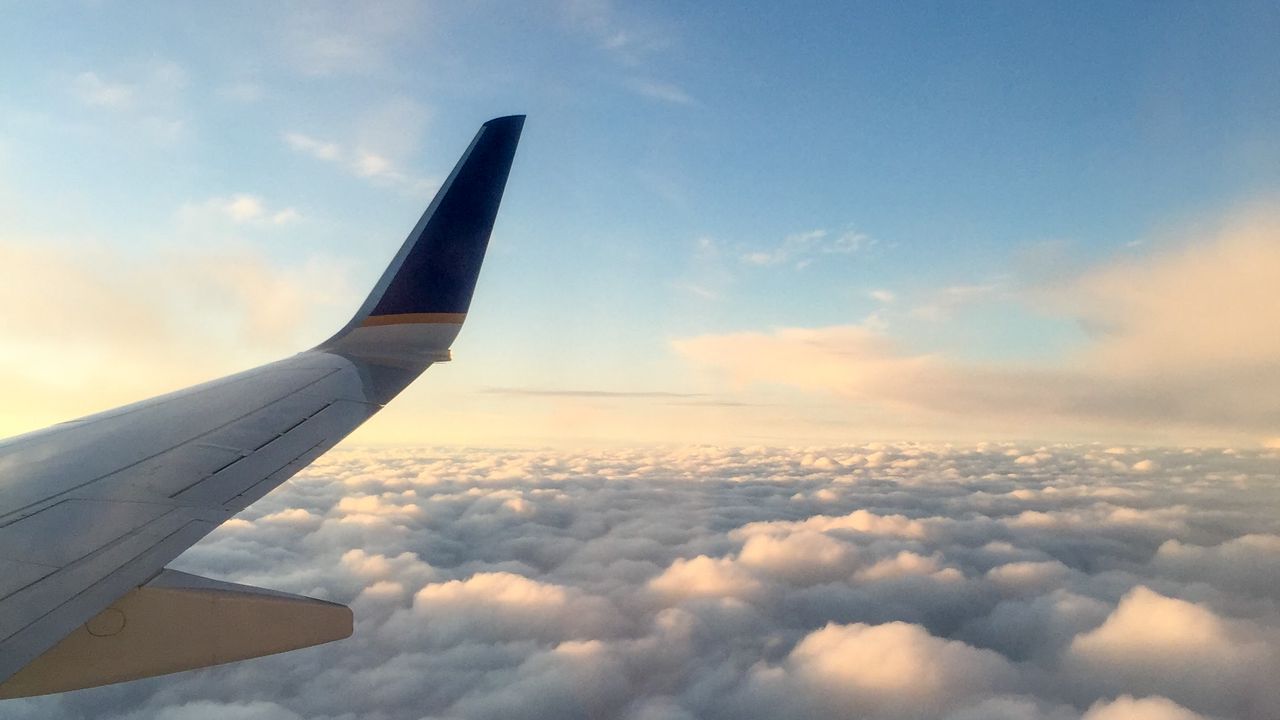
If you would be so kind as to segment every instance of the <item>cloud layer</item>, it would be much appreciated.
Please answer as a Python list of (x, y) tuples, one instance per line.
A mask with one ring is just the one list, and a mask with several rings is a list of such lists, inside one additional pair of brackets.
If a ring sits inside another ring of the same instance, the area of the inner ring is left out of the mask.
[(846, 717), (890, 720), (1271, 719), (1280, 711), (1280, 591), (1273, 574), (1280, 548), (1274, 452), (1129, 448), (875, 445), (798, 450), (702, 448), (579, 452), (479, 450), (338, 450), (191, 550), (176, 565), (184, 570), (351, 603), (358, 619), (354, 638), (330, 646), (187, 674), (3, 705), (6, 717), (133, 718), (542, 718), (546, 717), (699, 718)]
[[(862, 324), (701, 335), (674, 341), (675, 351), (695, 364), (722, 373), (739, 387), (755, 384), (779, 385), (882, 408), (896, 426), (928, 426), (950, 438), (971, 431), (997, 435), (1066, 438), (1133, 437), (1238, 439), (1251, 436), (1255, 443), (1280, 431), (1280, 296), (1274, 291), (1274, 278), (1280, 276), (1280, 217), (1273, 209), (1236, 215), (1194, 239), (1143, 255), (1117, 259), (1073, 277), (1041, 283), (1021, 301), (1079, 326), (1089, 339), (1082, 346), (1049, 362), (965, 362), (944, 354), (912, 351), (887, 331), (879, 314)], [(916, 314), (939, 315), (942, 307), (966, 295), (986, 293), (991, 287), (952, 288), (953, 299), (917, 308)]]

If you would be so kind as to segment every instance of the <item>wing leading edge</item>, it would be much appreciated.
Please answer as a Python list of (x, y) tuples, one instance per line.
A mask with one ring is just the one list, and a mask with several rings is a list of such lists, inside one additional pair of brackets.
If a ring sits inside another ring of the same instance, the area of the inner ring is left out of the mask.
[(523, 115), (486, 121), (365, 302), (342, 330), (315, 349), (253, 370), (0, 443), (0, 697), (36, 695), (129, 680), (299, 648), (350, 635), (351, 611), (340, 605), (166, 571), (164, 566), (212, 530), (312, 462), (375, 413), (431, 364), (449, 359), (449, 349), (465, 319), (523, 125)]

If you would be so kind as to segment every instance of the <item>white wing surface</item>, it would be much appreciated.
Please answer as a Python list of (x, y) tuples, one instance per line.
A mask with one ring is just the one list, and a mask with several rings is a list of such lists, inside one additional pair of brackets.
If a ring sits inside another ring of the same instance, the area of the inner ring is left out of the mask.
[(241, 374), (0, 442), (0, 698), (41, 694), (128, 680), (294, 649), (351, 635), (351, 612), (344, 606), (165, 570), (165, 565), (217, 527), (319, 457), (377, 411), (432, 363), (445, 360), (467, 312), (523, 123), (523, 116), (508, 116), (485, 123), (360, 310), (338, 334), (315, 349)]

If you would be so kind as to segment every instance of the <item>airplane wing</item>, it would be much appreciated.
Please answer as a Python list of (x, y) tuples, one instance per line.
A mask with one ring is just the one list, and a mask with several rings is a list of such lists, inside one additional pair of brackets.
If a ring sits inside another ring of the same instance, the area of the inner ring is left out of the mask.
[(523, 115), (485, 122), (361, 308), (340, 332), (310, 351), (236, 375), (0, 442), (0, 698), (36, 695), (135, 679), (298, 648), (350, 636), (353, 618), (346, 606), (165, 570), (165, 565), (228, 519), (307, 466), (380, 409), (432, 363), (444, 361), (466, 315), (523, 124)]

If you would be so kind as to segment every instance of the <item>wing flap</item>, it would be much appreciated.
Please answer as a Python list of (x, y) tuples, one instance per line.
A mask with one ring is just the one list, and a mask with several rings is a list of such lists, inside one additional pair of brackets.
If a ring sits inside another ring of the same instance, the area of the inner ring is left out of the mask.
[(126, 594), (0, 685), (0, 698), (21, 697), (66, 691), (182, 671), (293, 650), (349, 637), (354, 624), (350, 609), (339, 604), (166, 570), (151, 582)]
[(161, 568), (217, 526), (224, 518), (210, 521), (182, 518), (178, 527), (165, 535), (159, 536), (175, 524), (176, 517), (158, 521), (152, 533), (146, 528), (122, 538), (99, 551), (28, 586), (4, 599), (0, 607), (0, 677), (6, 678), (37, 657), (104, 607), (130, 590), (148, 581)]

